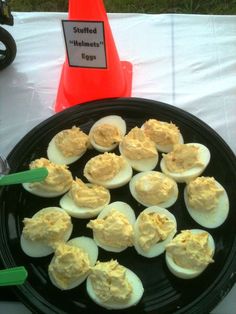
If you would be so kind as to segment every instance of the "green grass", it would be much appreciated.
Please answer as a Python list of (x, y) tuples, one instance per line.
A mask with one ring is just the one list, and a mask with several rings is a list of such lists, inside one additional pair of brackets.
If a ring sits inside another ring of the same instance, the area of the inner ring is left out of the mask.
[[(104, 0), (107, 12), (126, 12), (149, 13), (185, 13), (192, 14), (190, 13), (199, 14), (223, 14), (221, 15), (229, 14), (233, 15), (236, 14), (236, 0), (226, 1), (228, 0), (181, 0), (177, 1), (171, 0)], [(66, 12), (68, 11), (68, 4), (69, 0), (56, 0), (52, 1), (46, 0), (10, 0), (12, 11), (24, 11), (28, 12), (33, 11)]]

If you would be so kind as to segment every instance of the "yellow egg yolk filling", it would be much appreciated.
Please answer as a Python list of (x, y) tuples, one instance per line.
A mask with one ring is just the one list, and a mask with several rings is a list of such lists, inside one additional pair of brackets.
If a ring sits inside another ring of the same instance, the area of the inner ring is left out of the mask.
[(84, 171), (84, 175), (88, 174), (89, 176), (95, 180), (102, 181), (107, 181), (113, 179), (120, 171), (124, 166), (125, 162), (122, 156), (119, 156), (113, 153), (107, 153), (106, 151), (106, 153), (98, 155), (90, 159), (86, 165)]
[(26, 239), (33, 241), (39, 241), (50, 246), (55, 247), (61, 242), (66, 241), (64, 240), (65, 234), (71, 229), (72, 225), (70, 216), (66, 212), (62, 212), (51, 210), (46, 210), (48, 211), (38, 213), (37, 216), (30, 218), (24, 218), (23, 221), (24, 226), (23, 230), (23, 234)]
[(199, 148), (196, 146), (192, 145), (180, 144), (176, 144), (171, 152), (167, 154), (163, 154), (163, 156), (166, 166), (167, 169), (171, 172), (177, 173), (181, 173), (194, 167), (201, 167), (204, 165), (200, 162), (199, 157)]
[(124, 155), (128, 158), (132, 160), (138, 160), (156, 157), (158, 155), (155, 144), (149, 137), (145, 135), (144, 131), (137, 127), (135, 127), (124, 137), (122, 142), (121, 143), (122, 148)]
[(48, 175), (47, 176), (43, 181), (39, 182), (30, 183), (30, 187), (34, 188), (38, 188), (46, 191), (61, 192), (68, 190), (71, 186), (73, 180), (71, 172), (69, 171), (67, 166), (65, 165), (57, 165), (45, 158), (41, 158), (35, 160), (30, 163), (30, 169), (33, 169), (42, 167), (46, 167), (48, 171)]
[(100, 262), (98, 261), (91, 271), (90, 277), (92, 285), (96, 295), (102, 302), (107, 303), (117, 302), (120, 303), (124, 303), (128, 301), (132, 293), (132, 287), (126, 277), (126, 269), (122, 266), (115, 260), (112, 260), (108, 262)]
[(57, 248), (53, 259), (49, 266), (48, 270), (57, 284), (64, 289), (70, 288), (71, 285), (83, 276), (89, 274), (90, 268), (90, 261), (87, 253), (77, 247), (71, 245), (65, 244), (60, 244)]
[(109, 191), (105, 188), (101, 186), (93, 184), (89, 185), (84, 183), (80, 179), (76, 178), (76, 179), (72, 184), (71, 190), (69, 192), (70, 197), (71, 197), (76, 205), (80, 207), (95, 209), (108, 203), (110, 197), (109, 196)]
[(179, 141), (180, 137), (180, 133), (178, 128), (175, 124), (171, 123), (164, 122), (153, 119), (149, 119), (149, 120), (145, 122), (143, 127), (144, 129), (145, 134), (153, 141), (157, 144), (160, 145), (170, 145), (177, 144)]
[(122, 136), (120, 131), (116, 126), (108, 124), (102, 124), (97, 126), (93, 129), (92, 134), (91, 136), (95, 143), (103, 147), (109, 147), (120, 142), (122, 140)]
[(55, 137), (55, 144), (56, 146), (65, 157), (72, 157), (79, 156), (83, 153), (85, 152), (88, 147), (89, 143), (89, 137), (78, 127), (73, 126), (71, 129), (64, 130), (58, 133)]
[(213, 262), (212, 256), (213, 252), (211, 248), (209, 248), (208, 241), (208, 234), (205, 232), (195, 234), (188, 230), (184, 230), (178, 235), (167, 245), (166, 250), (169, 254), (170, 253), (175, 263), (179, 266), (184, 268), (198, 271), (204, 269), (208, 264)]
[(225, 191), (221, 188), (222, 187), (217, 186), (215, 179), (211, 177), (199, 177), (187, 184), (187, 193), (189, 206), (194, 209), (196, 209), (208, 211), (215, 209), (218, 203), (220, 195)]
[(166, 215), (153, 212), (154, 213), (141, 213), (138, 220), (138, 225), (139, 235), (138, 242), (140, 246), (144, 251), (148, 251), (151, 247), (161, 241), (165, 240), (169, 235), (175, 228), (175, 224), (174, 221), (170, 220)]
[(175, 189), (175, 183), (170, 179), (159, 174), (148, 174), (146, 175), (141, 177), (140, 179), (136, 181), (135, 186), (135, 190), (137, 194), (141, 201), (142, 201), (149, 204), (149, 206), (158, 204), (167, 201), (174, 193)]
[(133, 245), (133, 228), (124, 214), (114, 209), (112, 209), (105, 218), (98, 218), (94, 220), (90, 220), (86, 227), (93, 229), (95, 236), (102, 244), (118, 248), (128, 247)]

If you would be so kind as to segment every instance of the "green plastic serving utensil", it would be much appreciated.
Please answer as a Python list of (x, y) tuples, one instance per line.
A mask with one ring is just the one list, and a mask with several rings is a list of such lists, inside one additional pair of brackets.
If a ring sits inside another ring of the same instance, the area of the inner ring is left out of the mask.
[(16, 267), (0, 270), (0, 286), (4, 286), (19, 285), (24, 284), (25, 280), (26, 280), (28, 275), (27, 270), (22, 266), (18, 266), (20, 267)]
[(11, 174), (5, 175), (1, 177), (0, 178), (0, 186), (17, 184), (21, 183), (36, 182), (44, 180), (47, 176), (48, 175), (48, 171), (46, 168), (42, 167), (43, 168), (39, 168), (25, 171)]

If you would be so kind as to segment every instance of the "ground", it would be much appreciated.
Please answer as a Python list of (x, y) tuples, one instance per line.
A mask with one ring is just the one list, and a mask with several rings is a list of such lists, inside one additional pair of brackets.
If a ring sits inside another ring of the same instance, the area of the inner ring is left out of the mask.
[[(236, 14), (236, 0), (189, 0), (119, 0), (104, 0), (107, 12), (128, 12), (151, 13), (183, 13), (192, 14), (190, 13), (199, 14), (217, 14), (223, 15), (228, 14), (232, 15)], [(69, 0), (56, 0), (52, 1), (46, 0), (7, 0), (10, 2), (12, 11), (36, 11), (67, 12)], [(87, 0), (80, 0), (85, 1)]]

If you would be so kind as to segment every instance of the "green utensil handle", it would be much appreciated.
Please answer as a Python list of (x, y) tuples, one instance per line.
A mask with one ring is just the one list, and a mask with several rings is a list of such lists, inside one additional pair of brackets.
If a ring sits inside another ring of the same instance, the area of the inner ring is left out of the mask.
[(0, 271), (0, 286), (4, 286), (19, 285), (24, 284), (25, 281), (28, 275), (27, 270), (22, 266), (18, 266), (20, 267), (15, 267), (7, 269), (1, 270)]
[(42, 167), (43, 168), (39, 168), (25, 171), (11, 174), (3, 176), (4, 177), (0, 178), (0, 186), (7, 185), (17, 184), (21, 183), (36, 182), (44, 180), (47, 176), (48, 175), (48, 171), (47, 169)]

